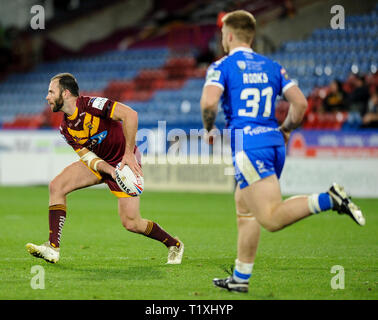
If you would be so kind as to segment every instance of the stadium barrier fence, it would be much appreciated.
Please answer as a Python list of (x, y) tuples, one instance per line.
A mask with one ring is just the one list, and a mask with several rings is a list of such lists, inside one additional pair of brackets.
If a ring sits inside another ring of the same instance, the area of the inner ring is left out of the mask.
[[(9, 186), (46, 185), (69, 164), (78, 160), (77, 156), (56, 131), (25, 131), (1, 130), (0, 135), (0, 185)], [(357, 197), (378, 197), (378, 157), (312, 157), (288, 156), (282, 176), (280, 180), (282, 192), (285, 195), (320, 192), (328, 188), (331, 183), (335, 181), (345, 186), (348, 192)], [(220, 157), (167, 156), (163, 155), (149, 155), (143, 157), (143, 170), (145, 178), (145, 190), (199, 192), (232, 192), (235, 184), (231, 159), (226, 156)]]

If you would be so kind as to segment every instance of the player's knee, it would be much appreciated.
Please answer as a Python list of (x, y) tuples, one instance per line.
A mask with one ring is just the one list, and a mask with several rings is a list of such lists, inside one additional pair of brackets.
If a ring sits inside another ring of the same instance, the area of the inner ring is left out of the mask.
[(49, 184), (49, 194), (55, 196), (65, 196), (72, 191), (69, 186), (63, 183), (62, 182), (59, 178), (54, 178)]
[(49, 184), (49, 193), (52, 194), (56, 194), (61, 193), (62, 187), (58, 179), (53, 179)]

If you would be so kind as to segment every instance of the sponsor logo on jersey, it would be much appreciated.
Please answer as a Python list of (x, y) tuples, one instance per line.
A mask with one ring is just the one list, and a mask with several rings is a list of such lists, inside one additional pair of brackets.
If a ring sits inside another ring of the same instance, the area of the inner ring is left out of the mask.
[(289, 77), (286, 70), (284, 68), (280, 68), (282, 69), (280, 70), (281, 74), (285, 79), (285, 80), (289, 80)]
[(106, 138), (107, 134), (107, 130), (106, 130), (104, 131), (103, 131), (100, 133), (96, 135), (91, 137), (91, 140), (96, 139), (98, 140), (98, 143), (100, 143)]
[(220, 80), (221, 72), (218, 70), (210, 69), (207, 74), (206, 81), (218, 81)]
[(252, 129), (251, 126), (247, 126), (243, 128), (243, 132), (245, 135), (249, 135), (252, 136), (261, 134), (274, 131), (280, 132), (279, 128), (268, 127), (258, 126)]
[(246, 62), (241, 60), (238, 60), (237, 62), (237, 66), (239, 67), (239, 70), (240, 68), (243, 72), (246, 68)]
[(93, 128), (93, 126), (91, 122), (88, 122), (85, 124), (89, 130), (92, 130)]
[(108, 99), (107, 98), (97, 97), (95, 98), (93, 98), (89, 101), (92, 103), (92, 107), (100, 110), (103, 110), (104, 106)]
[(87, 147), (91, 149), (102, 142), (105, 139), (107, 135), (107, 130), (106, 130), (96, 135), (91, 137), (90, 139), (90, 143)]

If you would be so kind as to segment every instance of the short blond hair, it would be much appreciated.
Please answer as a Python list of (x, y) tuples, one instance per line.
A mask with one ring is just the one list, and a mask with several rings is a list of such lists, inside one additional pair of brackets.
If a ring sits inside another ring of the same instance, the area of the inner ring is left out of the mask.
[(249, 44), (251, 44), (253, 40), (256, 30), (256, 20), (254, 16), (250, 13), (244, 10), (238, 10), (227, 13), (222, 19), (222, 23), (233, 31), (235, 35), (239, 40)]

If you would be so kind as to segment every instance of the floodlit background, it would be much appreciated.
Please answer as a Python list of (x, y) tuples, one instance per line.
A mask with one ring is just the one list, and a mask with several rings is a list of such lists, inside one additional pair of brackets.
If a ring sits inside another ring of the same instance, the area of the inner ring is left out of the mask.
[[(101, 96), (127, 104), (139, 112), (138, 144), (142, 147), (146, 190), (167, 190), (232, 191), (234, 184), (227, 140), (221, 137), (215, 147), (204, 146), (198, 132), (202, 127), (199, 101), (206, 71), (210, 63), (223, 56), (220, 40), (219, 20), (223, 13), (237, 9), (246, 9), (256, 16), (258, 29), (253, 49), (276, 60), (286, 68), (290, 77), (296, 81), (308, 99), (309, 105), (302, 127), (293, 134), (288, 149), (288, 157), (281, 183), (283, 194), (323, 191), (334, 180), (340, 181), (354, 195), (362, 197), (378, 197), (378, 58), (378, 6), (375, 1), (270, 0), (242, 1), (183, 0), (67, 1), (0, 0), (0, 186), (46, 184), (67, 165), (78, 158), (60, 136), (58, 130), (62, 114), (52, 114), (45, 101), (49, 80), (55, 73), (72, 72), (78, 80), (82, 95)], [(344, 29), (333, 29), (331, 22), (336, 13), (330, 13), (333, 5), (341, 5), (345, 13)], [(288, 108), (287, 101), (277, 100), (276, 115), (280, 122), (284, 119)], [(224, 118), (221, 111), (216, 122), (221, 132), (224, 127)]]

